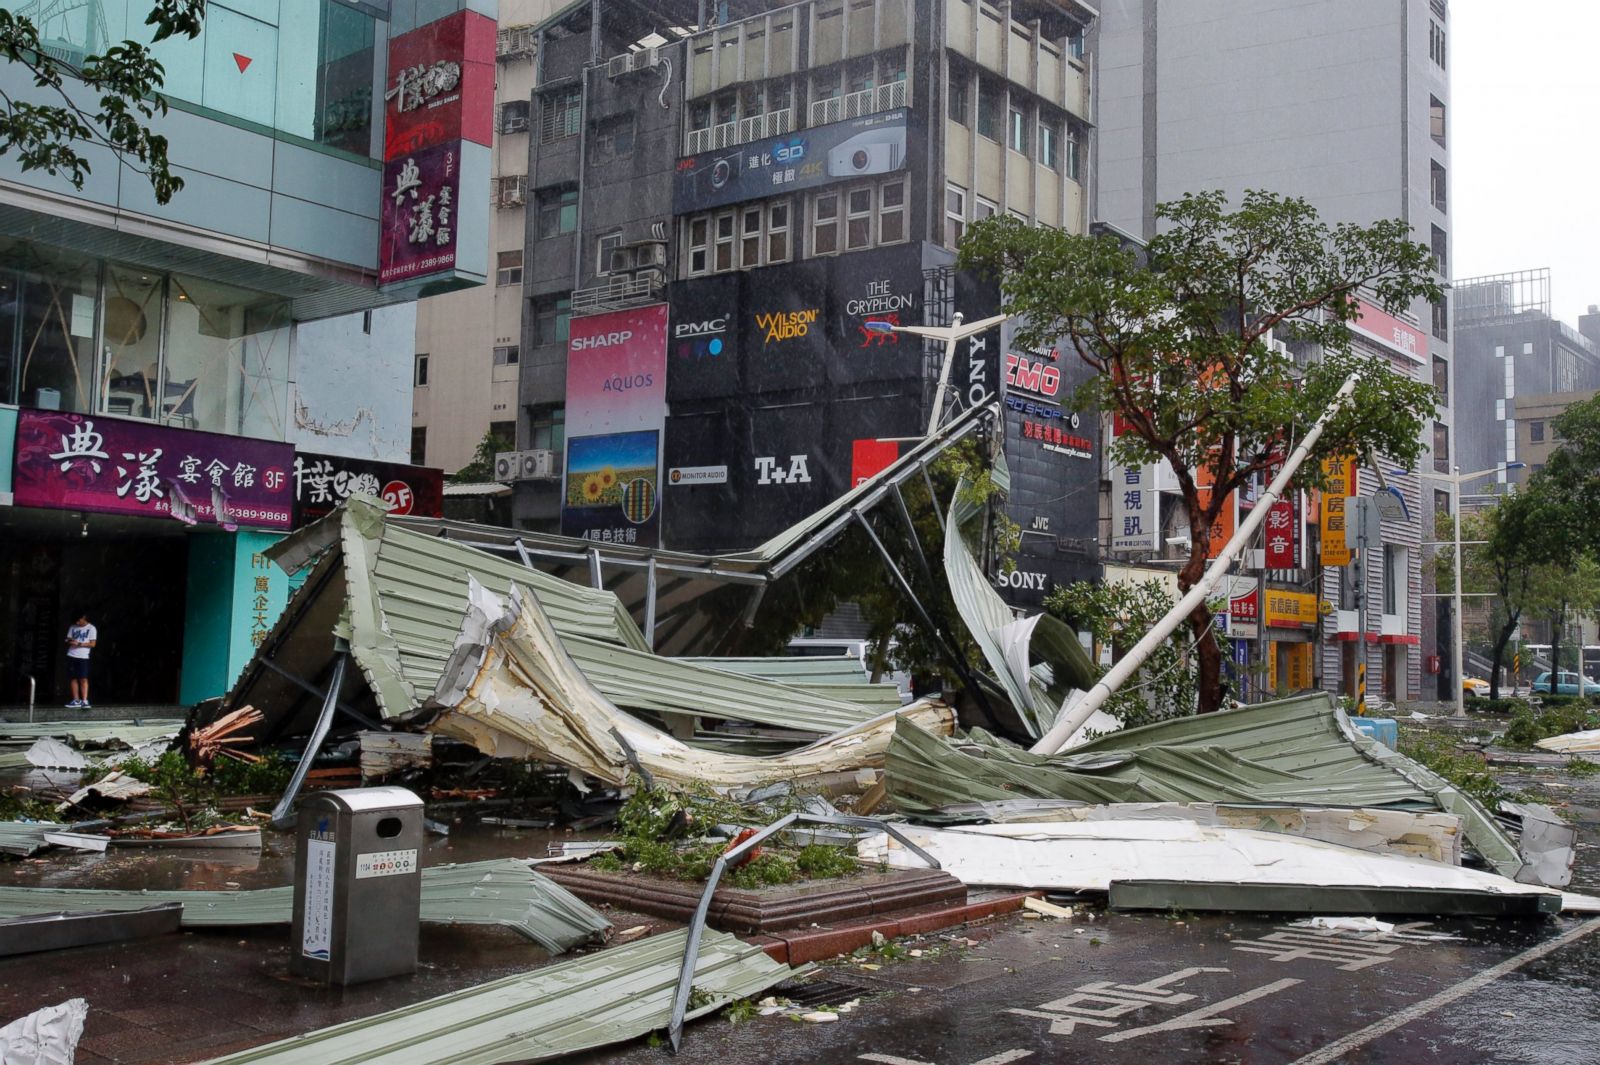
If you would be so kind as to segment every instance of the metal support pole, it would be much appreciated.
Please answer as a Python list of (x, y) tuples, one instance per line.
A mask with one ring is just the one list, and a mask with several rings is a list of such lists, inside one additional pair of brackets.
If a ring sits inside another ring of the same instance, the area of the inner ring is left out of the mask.
[(589, 558), (590, 580), (591, 586), (598, 590), (603, 588), (600, 554), (597, 548), (591, 548), (588, 553)]
[(1463, 681), (1465, 677), (1464, 664), (1462, 601), (1462, 540), (1460, 502), (1462, 477), (1459, 465), (1454, 465), (1453, 469), (1452, 490), (1453, 566), (1454, 586), (1452, 626), (1452, 679), (1454, 687), (1454, 706), (1453, 717), (1466, 718)]
[(899, 513), (914, 550), (919, 569), (924, 579), (931, 585), (933, 580), (928, 561), (907, 505), (905, 502), (899, 484), (893, 484), (892, 491)]
[[(932, 404), (927, 434), (931, 436), (937, 431), (942, 415), (945, 391), (948, 386), (951, 368), (955, 358), (958, 337), (953, 331), (946, 340), (943, 361)], [(950, 327), (951, 331), (958, 330), (962, 324), (964, 315), (957, 311), (953, 316)]]
[(314, 758), (320, 749), (330, 729), (348, 659), (348, 649), (343, 640), (338, 640), (336, 662), (322, 707), (310, 738), (283, 795), (272, 811), (271, 822), (275, 827), (288, 827), (288, 816), (297, 795), (311, 769)]
[(29, 715), (28, 720), (30, 724), (34, 722), (34, 716), (36, 697), (36, 678), (33, 674), (28, 674), (29, 695), (28, 700)]
[(654, 650), (654, 636), (656, 624), (657, 600), (657, 574), (655, 557), (651, 555), (648, 561), (646, 579), (646, 606), (644, 632), (645, 640), (648, 648)]
[(1347, 502), (1347, 523), (1350, 519), (1348, 512), (1353, 510), (1357, 529), (1356, 583), (1357, 627), (1357, 655), (1355, 687), (1356, 712), (1361, 715), (1366, 713), (1367, 623), (1368, 581), (1369, 577), (1367, 498), (1357, 496)]
[(1150, 654), (1164, 642), (1192, 612), (1208, 599), (1243, 547), (1258, 531), (1272, 505), (1282, 494), (1333, 416), (1344, 408), (1356, 385), (1357, 377), (1353, 373), (1344, 382), (1325, 410), (1288, 458), (1247, 518), (1213, 561), (1202, 577), (1170, 611), (1118, 662), (1091, 689), (1061, 712), (1053, 727), (1030, 748), (1033, 753), (1056, 754), (1119, 686), (1136, 674)]

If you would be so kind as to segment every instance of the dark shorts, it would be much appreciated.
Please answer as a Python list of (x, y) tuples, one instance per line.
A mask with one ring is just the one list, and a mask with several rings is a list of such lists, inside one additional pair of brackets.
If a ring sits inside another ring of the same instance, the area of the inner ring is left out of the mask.
[(90, 659), (84, 658), (68, 657), (68, 678), (75, 680), (87, 680), (89, 676)]

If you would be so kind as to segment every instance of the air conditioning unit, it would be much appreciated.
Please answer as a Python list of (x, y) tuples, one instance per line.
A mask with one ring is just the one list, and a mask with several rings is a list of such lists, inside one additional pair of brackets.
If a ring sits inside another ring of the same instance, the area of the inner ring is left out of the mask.
[(659, 49), (655, 47), (648, 47), (632, 53), (629, 57), (629, 70), (638, 71), (650, 69), (659, 65), (661, 61)]
[(634, 250), (635, 254), (634, 263), (636, 268), (642, 268), (654, 266), (666, 266), (666, 248), (664, 243), (646, 242), (635, 246)]
[(547, 480), (554, 478), (554, 452), (550, 449), (535, 449), (522, 452), (519, 467), (519, 479)]
[(607, 273), (612, 274), (619, 274), (632, 272), (635, 266), (635, 249), (627, 247), (618, 247), (611, 249), (607, 265)]
[(518, 479), (519, 471), (524, 453), (514, 451), (496, 453), (494, 461), (494, 478), (497, 482), (510, 483)]
[(614, 79), (626, 74), (631, 70), (632, 55), (627, 53), (609, 58), (607, 65), (607, 76)]
[(650, 268), (635, 270), (634, 277), (637, 281), (652, 285), (663, 285), (666, 281), (665, 272), (660, 268)]

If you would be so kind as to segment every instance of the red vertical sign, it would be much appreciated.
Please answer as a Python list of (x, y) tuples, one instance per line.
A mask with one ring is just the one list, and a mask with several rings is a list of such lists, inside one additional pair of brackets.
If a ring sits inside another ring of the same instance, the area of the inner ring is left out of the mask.
[(1295, 564), (1295, 504), (1290, 500), (1280, 500), (1273, 503), (1267, 515), (1264, 525), (1263, 543), (1265, 558), (1264, 564), (1266, 569), (1284, 569), (1293, 568)]

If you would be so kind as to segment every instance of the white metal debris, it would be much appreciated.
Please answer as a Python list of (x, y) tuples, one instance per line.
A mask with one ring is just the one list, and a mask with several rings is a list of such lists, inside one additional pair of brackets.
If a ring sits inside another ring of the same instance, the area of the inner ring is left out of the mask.
[(55, 1006), (43, 1008), (16, 1020), (0, 1029), (0, 1061), (7, 1065), (72, 1065), (78, 1043), (82, 1036), (88, 1008), (85, 999), (75, 998)]

